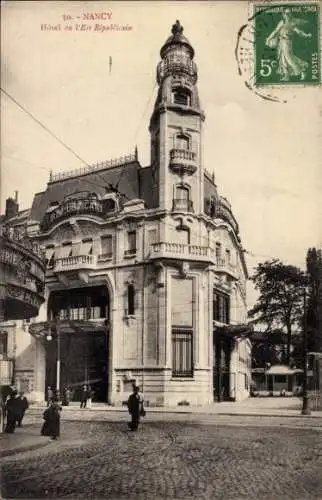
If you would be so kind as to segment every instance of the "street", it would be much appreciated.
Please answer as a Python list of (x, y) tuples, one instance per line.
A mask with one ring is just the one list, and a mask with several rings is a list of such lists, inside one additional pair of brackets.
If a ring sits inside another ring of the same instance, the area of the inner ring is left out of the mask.
[[(20, 453), (2, 458), (2, 497), (7, 498), (27, 498), (158, 499), (265, 499), (269, 500), (284, 499), (322, 499), (322, 434), (319, 425), (307, 427), (298, 419), (209, 416), (189, 418), (185, 415), (145, 420), (136, 434), (127, 430), (125, 414), (121, 420), (115, 416), (104, 421), (62, 421), (61, 440), (49, 443), (37, 450)], [(39, 435), (40, 423), (27, 423), (25, 427), (16, 431), (24, 435), (32, 434)]]

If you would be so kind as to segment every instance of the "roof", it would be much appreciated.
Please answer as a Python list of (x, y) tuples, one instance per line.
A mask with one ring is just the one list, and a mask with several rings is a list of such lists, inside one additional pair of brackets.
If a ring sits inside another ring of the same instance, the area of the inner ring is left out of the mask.
[(161, 57), (163, 57), (167, 48), (172, 45), (182, 45), (186, 46), (189, 50), (192, 58), (194, 55), (194, 50), (189, 41), (183, 34), (183, 28), (181, 25), (179, 20), (177, 20), (175, 24), (172, 27), (172, 34), (166, 41), (162, 47), (160, 53)]
[(5, 214), (0, 216), (0, 224), (4, 224), (8, 223), (12, 226), (14, 226), (25, 223), (29, 218), (30, 214), (30, 209), (26, 209), (19, 211), (14, 217), (8, 218), (7, 218)]
[[(131, 200), (135, 198), (141, 198), (145, 200), (145, 193), (148, 200), (150, 188), (140, 189), (140, 172), (142, 168), (137, 160), (98, 171), (93, 170), (83, 175), (79, 175), (74, 177), (70, 176), (54, 182), (49, 182), (45, 191), (35, 195), (30, 213), (31, 219), (39, 221), (41, 220), (50, 204), (56, 202), (61, 203), (66, 196), (79, 192), (86, 191), (95, 193), (102, 197), (110, 189), (109, 186), (117, 186), (120, 193), (124, 195), (127, 200)], [(145, 185), (149, 183), (145, 182)]]

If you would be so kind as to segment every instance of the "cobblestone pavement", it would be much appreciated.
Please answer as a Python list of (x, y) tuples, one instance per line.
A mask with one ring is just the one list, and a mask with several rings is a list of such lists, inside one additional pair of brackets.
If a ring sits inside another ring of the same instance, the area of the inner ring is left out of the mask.
[[(225, 500), (236, 499), (287, 500), (322, 499), (322, 433), (316, 429), (239, 426), (217, 425), (187, 421), (167, 422), (158, 421), (144, 422), (137, 433), (128, 432), (125, 422), (63, 422), (61, 439), (41, 449), (6, 457), (2, 461), (2, 498), (131, 499), (139, 500), (184, 499), (206, 500), (219, 499)], [(23, 432), (35, 431), (33, 424), (26, 427)]]

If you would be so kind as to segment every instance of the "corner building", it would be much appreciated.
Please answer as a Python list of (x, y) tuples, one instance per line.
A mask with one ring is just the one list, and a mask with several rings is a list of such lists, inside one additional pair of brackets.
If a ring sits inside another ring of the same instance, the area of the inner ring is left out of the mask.
[[(200, 106), (197, 84), (197, 67), (194, 61), (194, 49), (183, 33), (183, 28), (177, 20), (170, 36), (161, 49), (161, 60), (157, 67), (158, 92), (149, 127), (151, 142), (151, 164), (147, 167), (140, 166), (137, 153), (80, 170), (52, 175), (44, 192), (36, 194), (29, 214), (28, 231), (45, 250), (47, 259), (46, 284), (46, 301), (37, 317), (29, 324), (29, 332), (38, 346), (35, 369), (34, 399), (43, 399), (46, 385), (68, 385), (75, 389), (74, 398), (84, 382), (89, 382), (95, 393), (95, 399), (117, 405), (126, 401), (134, 382), (140, 386), (149, 405), (205, 404), (225, 399), (242, 400), (249, 395), (251, 349), (246, 322), (246, 288), (247, 272), (238, 227), (229, 202), (218, 194), (213, 174), (204, 169), (202, 139), (205, 116)], [(49, 329), (52, 341), (47, 341)]]

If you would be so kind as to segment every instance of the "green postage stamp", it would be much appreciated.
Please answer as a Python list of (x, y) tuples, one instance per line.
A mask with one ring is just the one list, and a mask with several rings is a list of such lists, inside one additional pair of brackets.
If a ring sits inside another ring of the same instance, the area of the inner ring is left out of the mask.
[(317, 85), (321, 83), (319, 23), (319, 5), (315, 3), (304, 3), (298, 3), (255, 5), (254, 17), (255, 43), (255, 84), (259, 86), (283, 84), (304, 84)]

